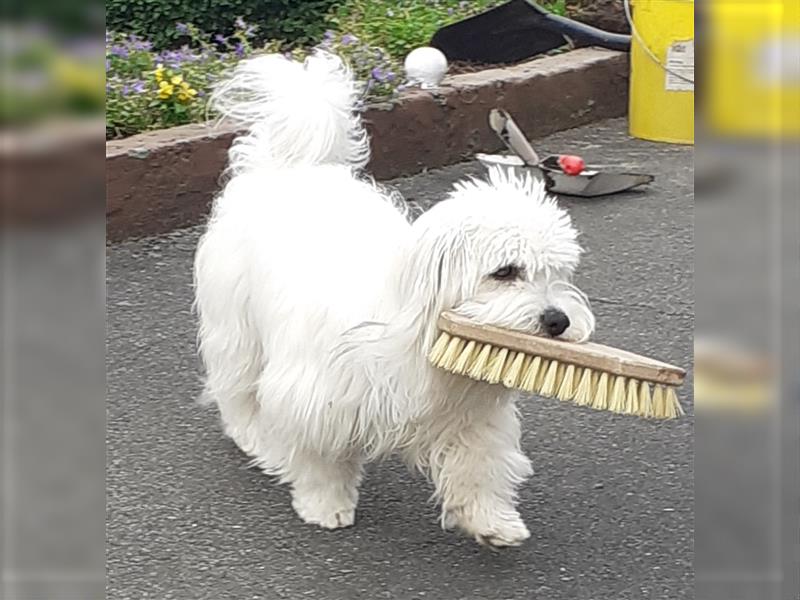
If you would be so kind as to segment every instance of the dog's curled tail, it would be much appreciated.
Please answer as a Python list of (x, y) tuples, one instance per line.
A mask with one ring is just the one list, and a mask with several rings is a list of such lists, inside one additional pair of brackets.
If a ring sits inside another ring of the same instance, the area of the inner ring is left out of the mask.
[(346, 164), (356, 167), (364, 166), (369, 157), (369, 141), (360, 118), (355, 112), (360, 90), (348, 68), (338, 56), (317, 50), (302, 63), (287, 58), (281, 54), (270, 54), (239, 62), (231, 77), (216, 86), (211, 98), (211, 107), (227, 118), (248, 128), (248, 132), (236, 140), (229, 151), (229, 169), (235, 174), (260, 169), (315, 164)]

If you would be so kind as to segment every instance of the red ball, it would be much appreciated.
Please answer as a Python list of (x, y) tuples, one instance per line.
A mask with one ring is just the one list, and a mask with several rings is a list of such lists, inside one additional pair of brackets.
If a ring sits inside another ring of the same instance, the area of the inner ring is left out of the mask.
[(564, 173), (571, 175), (578, 175), (585, 169), (585, 162), (581, 157), (572, 155), (560, 155), (558, 159), (558, 163)]

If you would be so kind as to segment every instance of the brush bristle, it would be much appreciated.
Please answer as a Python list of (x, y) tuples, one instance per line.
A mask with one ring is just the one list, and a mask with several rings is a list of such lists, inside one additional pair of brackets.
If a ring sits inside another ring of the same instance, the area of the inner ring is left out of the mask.
[(642, 416), (640, 413), (639, 392), (638, 393), (639, 383), (636, 379), (629, 379), (627, 386), (626, 397), (623, 414)]
[(576, 367), (571, 364), (567, 364), (559, 387), (556, 396), (559, 400), (566, 401), (572, 400), (575, 391), (576, 371)]
[(613, 381), (608, 404), (608, 409), (613, 412), (620, 414), (624, 413), (626, 397), (626, 378), (621, 376), (616, 376)]
[(469, 377), (477, 380), (481, 380), (484, 371), (489, 361), (490, 356), (493, 349), (490, 344), (486, 344), (479, 350), (475, 359), (469, 367), (466, 373)]
[(442, 356), (447, 348), (450, 341), (451, 337), (448, 333), (442, 332), (432, 347), (429, 353), (429, 359), (434, 365), (439, 366)]
[(675, 388), (671, 386), (667, 386), (665, 392), (667, 408), (666, 414), (666, 418), (673, 419), (685, 414), (683, 409), (677, 397), (677, 394)]
[(666, 413), (666, 400), (663, 386), (659, 385), (655, 385), (653, 392), (652, 400), (653, 406), (653, 414), (654, 418), (661, 419), (665, 417)]
[(502, 380), (503, 385), (510, 388), (517, 388), (520, 381), (523, 375), (523, 368), (524, 362), (527, 357), (524, 353), (520, 352), (511, 360), (508, 368), (504, 374)]
[(540, 356), (535, 356), (525, 370), (521, 381), (520, 382), (520, 388), (525, 391), (531, 393), (535, 393), (536, 389), (535, 385), (538, 378), (538, 375), (541, 368), (542, 360)]
[(639, 392), (639, 403), (640, 405), (639, 414), (646, 418), (653, 418), (654, 416), (650, 384), (646, 381), (642, 381)]
[(575, 403), (580, 406), (590, 406), (593, 394), (593, 385), (594, 375), (592, 370), (588, 368), (584, 368), (577, 387), (576, 388), (574, 398)]
[(539, 394), (546, 397), (553, 397), (557, 388), (557, 373), (559, 365), (558, 361), (552, 359), (548, 366), (540, 387), (538, 391)]
[(540, 365), (539, 370), (534, 386), (534, 390), (536, 394), (540, 394), (542, 388), (544, 383), (544, 380), (547, 374), (551, 360), (543, 358)]
[(453, 365), (452, 372), (459, 374), (465, 374), (472, 361), (476, 343), (475, 341), (470, 340), (463, 349), (457, 358)]
[(457, 361), (465, 345), (465, 341), (458, 337), (453, 337), (449, 343), (439, 362), (439, 366), (445, 370), (452, 371), (456, 361)]
[(601, 372), (595, 387), (594, 396), (592, 400), (591, 406), (599, 410), (608, 410), (608, 386), (609, 374), (605, 372)]
[(504, 348), (500, 348), (494, 357), (491, 358), (485, 374), (484, 380), (491, 384), (495, 384), (499, 382), (502, 376), (505, 365), (505, 363), (508, 353), (508, 349)]
[(473, 340), (466, 340), (442, 331), (428, 354), (431, 363), (450, 372), (493, 384), (500, 383), (504, 386), (547, 397), (555, 397), (563, 401), (572, 401), (577, 405), (647, 418), (672, 419), (685, 414), (673, 386), (654, 384), (651, 391), (651, 382), (603, 372), (538, 356), (533, 356)]

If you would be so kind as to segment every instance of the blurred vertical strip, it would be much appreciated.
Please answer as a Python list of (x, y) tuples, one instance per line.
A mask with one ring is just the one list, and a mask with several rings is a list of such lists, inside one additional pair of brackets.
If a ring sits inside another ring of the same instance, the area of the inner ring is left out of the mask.
[(89, 600), (104, 598), (104, 461), (104, 241), (103, 6), (97, 3), (20, 0), (4, 4), (0, 33), (3, 60), (0, 93), (0, 151), (2, 158), (2, 193), (0, 197), (0, 455), (2, 494), (0, 532), (2, 538), (0, 598), (18, 600), (78, 599)]
[(701, 600), (800, 599), (800, 223), (800, 3), (796, 0), (710, 0), (696, 4), (700, 55), (698, 65), (696, 153), (696, 338), (695, 361), (696, 443), (696, 545), (697, 598)]

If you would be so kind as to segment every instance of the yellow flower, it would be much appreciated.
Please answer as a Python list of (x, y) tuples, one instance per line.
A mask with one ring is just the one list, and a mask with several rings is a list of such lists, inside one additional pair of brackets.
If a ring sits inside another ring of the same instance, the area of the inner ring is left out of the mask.
[(180, 102), (186, 103), (191, 102), (196, 95), (197, 95), (197, 91), (191, 88), (183, 89), (179, 90), (178, 94), (178, 98)]
[(178, 100), (184, 103), (188, 103), (198, 94), (197, 90), (193, 89), (186, 80), (180, 82), (180, 87), (177, 94)]
[(161, 82), (162, 82), (164, 76), (165, 70), (163, 64), (159, 63), (158, 65), (157, 63), (157, 68), (155, 69), (154, 74), (156, 81)]
[(175, 85), (177, 85), (182, 84), (183, 80), (182, 76), (178, 75), (171, 77), (171, 83)]
[(161, 81), (159, 84), (158, 97), (163, 100), (163, 99), (167, 99), (171, 97), (174, 91), (174, 86), (166, 81)]

